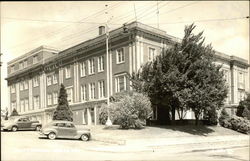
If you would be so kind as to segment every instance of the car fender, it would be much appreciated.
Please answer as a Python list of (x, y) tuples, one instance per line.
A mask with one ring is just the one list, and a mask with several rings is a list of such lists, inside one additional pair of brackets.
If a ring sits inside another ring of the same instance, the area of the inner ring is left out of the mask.
[(90, 137), (91, 136), (89, 131), (84, 131), (80, 130), (82, 131), (77, 131), (77, 138), (79, 138), (84, 134), (88, 135)]
[(41, 132), (46, 135), (47, 135), (52, 132), (53, 132), (57, 135), (58, 134), (57, 130), (50, 128), (49, 129), (45, 129)]

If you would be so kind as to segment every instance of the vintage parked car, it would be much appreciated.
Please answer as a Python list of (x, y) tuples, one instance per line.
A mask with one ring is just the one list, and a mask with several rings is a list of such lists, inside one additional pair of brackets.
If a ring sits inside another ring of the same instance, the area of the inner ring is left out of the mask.
[(75, 126), (72, 122), (68, 121), (65, 121), (60, 120), (56, 121), (53, 121), (44, 126), (40, 131), (40, 135), (39, 138), (46, 137), (50, 139), (62, 138), (73, 139), (80, 139), (84, 141), (86, 141), (90, 140), (91, 135), (90, 133), (90, 129), (82, 128), (84, 129), (76, 128)]
[(15, 116), (11, 117), (8, 120), (1, 122), (1, 130), (10, 130), (16, 132), (14, 131), (21, 130), (35, 130), (39, 131), (41, 129), (42, 125), (42, 124), (38, 122), (40, 121), (30, 121), (29, 118), (28, 118), (24, 116), (16, 116), (14, 117)]

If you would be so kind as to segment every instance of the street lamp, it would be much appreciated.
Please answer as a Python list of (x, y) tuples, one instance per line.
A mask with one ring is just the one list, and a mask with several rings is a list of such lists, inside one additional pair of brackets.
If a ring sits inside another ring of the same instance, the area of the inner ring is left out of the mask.
[[(105, 25), (106, 39), (106, 63), (107, 79), (107, 107), (108, 117), (105, 125), (107, 126), (111, 126), (112, 124), (111, 119), (110, 121), (109, 107), (110, 103), (109, 96), (110, 98), (109, 93), (109, 81), (110, 83), (109, 78), (110, 78), (109, 75), (110, 74), (109, 69), (109, 54), (108, 50), (109, 50), (108, 44), (109, 38), (108, 23), (108, 19), (107, 18), (106, 27)], [(106, 14), (107, 16), (107, 11), (105, 12)], [(106, 7), (108, 6), (106, 5), (105, 5)]]

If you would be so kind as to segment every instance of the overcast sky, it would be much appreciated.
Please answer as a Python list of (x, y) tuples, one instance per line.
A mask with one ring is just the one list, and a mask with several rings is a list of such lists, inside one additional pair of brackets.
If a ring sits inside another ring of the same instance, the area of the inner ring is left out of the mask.
[[(139, 22), (157, 27), (158, 22), (157, 17), (157, 1), (99, 1), (94, 1), (90, 2), (78, 1), (74, 2), (66, 1), (62, 2), (58, 1), (54, 2), (1, 2), (1, 52), (3, 55), (1, 58), (3, 63), (2, 68), (2, 83), (1, 85), (2, 107), (8, 107), (7, 82), (3, 79), (7, 77), (7, 62), (15, 58), (24, 54), (29, 51), (42, 45), (48, 45), (62, 50), (98, 35), (98, 26), (103, 25), (108, 18), (110, 18), (109, 27), (113, 29), (120, 27), (123, 23), (135, 21), (136, 17)], [(159, 28), (164, 30), (169, 34), (177, 37), (182, 38), (184, 26), (193, 22), (197, 25), (195, 32), (197, 33), (203, 31), (206, 38), (205, 43), (212, 43), (215, 50), (225, 53), (229, 55), (233, 55), (249, 60), (249, 19), (243, 18), (249, 15), (249, 1), (158, 1), (159, 17)], [(107, 5), (108, 15), (105, 15), (105, 5)]]

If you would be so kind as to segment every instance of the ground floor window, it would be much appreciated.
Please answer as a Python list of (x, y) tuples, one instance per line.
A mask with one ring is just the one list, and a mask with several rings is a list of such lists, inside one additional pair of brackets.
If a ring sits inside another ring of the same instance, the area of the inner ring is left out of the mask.
[(119, 92), (127, 90), (126, 89), (126, 75), (120, 75), (122, 76), (117, 76), (115, 79), (115, 92)]

